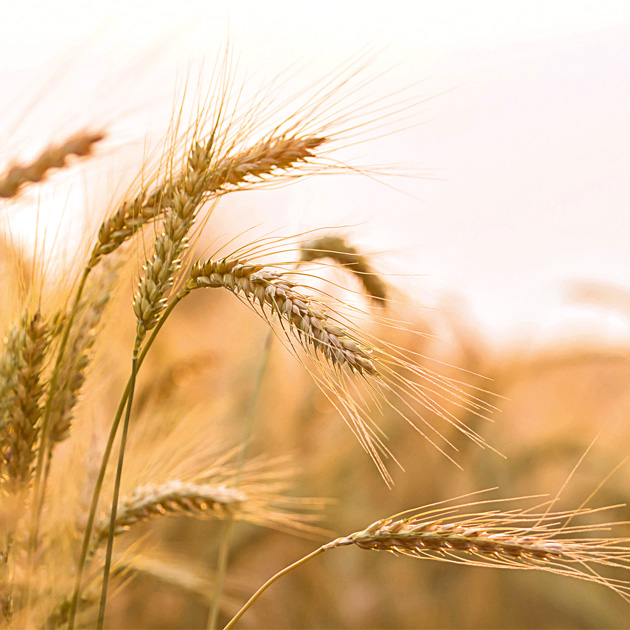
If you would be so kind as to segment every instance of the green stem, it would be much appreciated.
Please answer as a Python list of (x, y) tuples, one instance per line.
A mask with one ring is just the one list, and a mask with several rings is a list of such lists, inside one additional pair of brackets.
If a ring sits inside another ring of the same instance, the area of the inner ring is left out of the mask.
[[(242, 445), (238, 456), (235, 489), (239, 486), (245, 459), (246, 450), (251, 436), (254, 420), (262, 387), (263, 378), (267, 368), (274, 334), (272, 330), (267, 335), (258, 371), (254, 390), (247, 413), (243, 430)], [(234, 523), (233, 517), (229, 515), (222, 530), (217, 565), (217, 575), (214, 594), (207, 625), (208, 630), (216, 630), (224, 581), (226, 576)]]
[(137, 337), (134, 347), (130, 380), (130, 385), (125, 417), (120, 444), (118, 462), (115, 480), (111, 509), (109, 530), (103, 576), (102, 586), (97, 625), (98, 630), (103, 629), (108, 587), (111, 568), (117, 511), (127, 437), (138, 365), (138, 356), (140, 341)]
[(232, 629), (235, 624), (242, 616), (260, 596), (265, 590), (280, 578), (309, 560), (326, 551), (326, 546), (317, 549), (301, 559), (285, 568), (276, 574), (261, 586), (225, 627), (224, 630)]
[(87, 280), (92, 268), (88, 266), (83, 271), (69, 316), (64, 329), (51, 379), (47, 401), (42, 418), (39, 434), (39, 442), (37, 454), (37, 460), (34, 478), (31, 525), (29, 534), (28, 557), (28, 570), (25, 588), (25, 599), (27, 606), (27, 610), (30, 609), (30, 584), (33, 567), (33, 562), (39, 530), (41, 510), (44, 499), (42, 480), (45, 461), (49, 452), (48, 444), (50, 436), (50, 418), (52, 407), (53, 396), (56, 391), (61, 364), (70, 333)]
[[(83, 575), (89, 551), (91, 536), (101, 491), (109, 459), (116, 435), (131, 388), (131, 375), (122, 396), (114, 419), (103, 455), (99, 472), (95, 485), (82, 543), (81, 552), (75, 582), (75, 587), (69, 613), (68, 630), (73, 630), (82, 586)], [(137, 370), (139, 370), (158, 333), (172, 311), (179, 302), (188, 293), (180, 292), (174, 299), (164, 312), (157, 325), (145, 344), (138, 358)]]

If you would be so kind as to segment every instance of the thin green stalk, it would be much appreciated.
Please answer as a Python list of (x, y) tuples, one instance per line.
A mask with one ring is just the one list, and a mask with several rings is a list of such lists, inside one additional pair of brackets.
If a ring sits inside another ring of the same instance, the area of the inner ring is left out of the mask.
[[(257, 407), (262, 387), (263, 378), (267, 368), (274, 334), (273, 331), (269, 331), (266, 340), (258, 370), (255, 386), (246, 417), (243, 431), (242, 446), (240, 450), (237, 465), (235, 488), (238, 488), (245, 459), (246, 449), (250, 439)], [(227, 569), (234, 523), (233, 518), (230, 514), (226, 521), (221, 536), (217, 566), (217, 575), (213, 600), (208, 619), (207, 628), (211, 630), (216, 630), (224, 581)]]
[[(131, 375), (120, 400), (102, 458), (101, 465), (95, 485), (82, 543), (75, 584), (69, 615), (68, 630), (73, 630), (82, 586), (83, 575), (89, 551), (91, 536), (101, 491), (104, 480), (108, 462), (122, 416), (131, 388)], [(139, 370), (158, 333), (175, 307), (187, 293), (183, 291), (176, 295), (172, 302), (167, 307), (151, 335), (147, 340), (138, 358), (137, 370)]]
[(119, 496), (127, 437), (133, 399), (136, 377), (138, 369), (138, 358), (140, 339), (137, 337), (134, 347), (130, 380), (130, 384), (125, 417), (120, 443), (117, 469), (114, 487), (111, 511), (109, 532), (106, 553), (97, 625), (98, 630), (103, 630), (104, 619), (107, 599), (107, 595), (111, 566), (116, 519)]
[(224, 630), (232, 629), (235, 624), (242, 616), (269, 586), (288, 573), (303, 564), (309, 560), (326, 551), (326, 547), (324, 545), (306, 556), (277, 573), (260, 587), (239, 611), (224, 628)]
[(39, 530), (41, 510), (44, 499), (44, 495), (42, 483), (42, 477), (45, 461), (49, 452), (48, 444), (50, 436), (50, 417), (52, 409), (53, 394), (56, 390), (61, 364), (72, 326), (87, 280), (92, 268), (88, 266), (83, 271), (69, 316), (64, 329), (51, 379), (47, 401), (42, 418), (39, 434), (39, 442), (34, 479), (31, 524), (29, 536), (27, 571), (25, 590), (25, 599), (28, 611), (30, 607), (30, 584), (33, 567), (33, 562)]

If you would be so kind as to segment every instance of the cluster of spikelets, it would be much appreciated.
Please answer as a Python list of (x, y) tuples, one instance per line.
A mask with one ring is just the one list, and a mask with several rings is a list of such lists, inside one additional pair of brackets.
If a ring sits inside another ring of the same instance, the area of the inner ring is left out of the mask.
[(351, 371), (372, 376), (377, 376), (377, 369), (371, 359), (372, 351), (355, 338), (344, 328), (332, 322), (324, 310), (325, 306), (312, 298), (299, 292), (294, 282), (278, 273), (266, 269), (264, 265), (251, 264), (237, 260), (222, 259), (217, 261), (209, 260), (202, 263), (196, 263), (191, 270), (190, 277), (183, 289), (184, 292), (198, 288), (224, 288), (241, 295), (251, 303), (257, 303), (263, 311), (265, 306), (287, 325), (289, 331), (294, 332), (307, 351), (312, 350), (316, 355), (319, 350), (330, 364), (341, 368), (347, 365)]
[[(175, 306), (198, 288), (222, 288), (233, 292), (272, 326), (276, 334), (305, 364), (326, 396), (339, 411), (388, 482), (390, 478), (384, 460), (389, 454), (372, 416), (379, 407), (391, 406), (441, 450), (451, 442), (433, 424), (440, 418), (482, 446), (483, 439), (458, 419), (448, 406), (462, 407), (482, 417), (492, 408), (463, 383), (421, 366), (412, 352), (377, 339), (357, 326), (345, 308), (308, 284), (309, 274), (300, 275), (300, 262), (273, 267), (237, 253), (189, 262), (187, 255), (195, 224), (203, 224), (219, 198), (226, 193), (286, 176), (296, 177), (307, 164), (315, 162), (329, 135), (276, 129), (263, 140), (243, 145), (240, 133), (231, 138), (218, 113), (208, 134), (196, 127), (181, 156), (171, 155), (166, 173), (146, 180), (139, 190), (127, 196), (104, 220), (67, 306), (56, 312), (27, 308), (6, 332), (0, 363), (2, 538), (0, 577), (0, 600), (5, 625), (17, 624), (74, 627), (96, 604), (95, 590), (101, 589), (98, 624), (102, 627), (110, 572), (117, 573), (114, 538), (141, 522), (170, 515), (243, 520), (271, 527), (312, 531), (309, 515), (292, 512), (282, 495), (286, 488), (249, 472), (240, 460), (229, 473), (193, 479), (174, 478), (140, 485), (127, 494), (120, 489), (136, 376), (157, 334)], [(529, 515), (490, 512), (447, 519), (448, 513), (390, 517), (325, 545), (307, 557), (345, 545), (486, 566), (538, 569), (599, 582), (628, 597), (626, 582), (600, 576), (598, 565), (627, 570), (630, 552), (627, 539), (570, 538), (566, 535), (591, 531), (567, 525), (571, 519), (591, 513), (581, 510), (569, 513)], [(52, 582), (59, 543), (41, 521), (49, 499), (48, 477), (57, 444), (72, 437), (77, 406), (89, 372), (92, 350), (123, 259), (119, 248), (148, 226), (153, 227), (152, 253), (144, 259), (133, 300), (137, 334), (130, 355), (132, 368), (97, 472), (91, 480), (89, 508), (73, 520), (81, 524), (72, 537), (72, 566), (63, 573), (73, 578)], [(336, 234), (308, 242), (296, 253), (304, 263), (328, 258), (355, 276), (380, 309), (386, 304), (387, 287), (363, 255)], [(88, 156), (104, 134), (82, 134), (42, 153), (31, 165), (12, 167), (0, 180), (0, 195), (11, 199), (50, 170), (66, 166), (69, 156)], [(103, 509), (100, 500), (114, 443), (122, 423), (121, 439), (110, 509)], [(303, 560), (274, 576), (263, 589)], [(553, 525), (564, 518), (566, 526)]]

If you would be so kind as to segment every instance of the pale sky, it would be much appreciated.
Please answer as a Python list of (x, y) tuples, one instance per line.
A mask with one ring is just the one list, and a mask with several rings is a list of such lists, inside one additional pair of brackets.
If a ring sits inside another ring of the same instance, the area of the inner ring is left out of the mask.
[[(373, 72), (393, 67), (376, 87), (391, 92), (423, 79), (418, 95), (440, 95), (417, 110), (416, 126), (406, 132), (360, 146), (354, 153), (362, 163), (404, 163), (433, 168), (440, 179), (389, 181), (403, 193), (359, 177), (314, 179), (286, 189), (275, 223), (297, 229), (358, 222), (357, 239), (372, 250), (387, 250), (394, 270), (427, 275), (413, 281), (423, 291), (449, 290), (464, 295), (490, 335), (504, 335), (530, 324), (556, 332), (570, 327), (581, 314), (560, 304), (558, 289), (568, 279), (606, 281), (630, 289), (629, 205), (630, 197), (630, 2), (434, 2), (211, 2), (135, 2), (112, 0), (105, 2), (2, 2), (0, 52), (1, 165), (27, 143), (46, 136), (51, 125), (66, 128), (106, 119), (118, 135), (117, 142), (142, 141), (145, 130), (159, 132), (170, 111), (175, 80), (204, 59), (209, 69), (229, 39), (238, 58), (239, 68), (254, 80), (270, 79), (296, 63), (305, 69), (291, 79), (293, 92), (331, 72), (360, 49), (379, 50)], [(597, 322), (604, 336), (615, 330), (628, 337), (628, 323), (624, 315), (605, 313)], [(257, 221), (266, 215), (260, 204), (252, 212)], [(234, 207), (244, 209), (250, 198), (241, 198)], [(593, 326), (592, 312), (584, 320)]]

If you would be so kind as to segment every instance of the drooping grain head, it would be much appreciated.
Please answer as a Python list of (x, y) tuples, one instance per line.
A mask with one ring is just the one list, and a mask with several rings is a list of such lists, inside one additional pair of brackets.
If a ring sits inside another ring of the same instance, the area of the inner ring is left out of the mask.
[(362, 285), (367, 295), (371, 297), (377, 305), (384, 305), (387, 298), (387, 287), (384, 281), (373, 269), (367, 256), (361, 253), (347, 242), (343, 237), (335, 235), (328, 235), (303, 243), (300, 248), (300, 260), (307, 262), (329, 258), (354, 275)]
[[(391, 455), (374, 426), (374, 414), (367, 401), (371, 397), (377, 409), (389, 395), (393, 400), (387, 403), (442, 452), (444, 447), (437, 442), (442, 438), (447, 446), (454, 447), (422, 413), (423, 408), (450, 424), (480, 446), (485, 446), (484, 440), (449, 411), (444, 403), (460, 406), (482, 416), (493, 408), (465, 390), (460, 383), (442, 376), (417, 363), (414, 356), (405, 353), (401, 348), (380, 341), (359, 330), (329, 302), (325, 303), (312, 292), (301, 291), (308, 288), (305, 284), (297, 285), (288, 276), (287, 272), (275, 271), (263, 265), (237, 259), (225, 259), (201, 261), (193, 265), (190, 277), (182, 289), (182, 296), (197, 288), (226, 288), (254, 307), (270, 324), (274, 314), (279, 322), (278, 336), (292, 348), (295, 339), (311, 358), (314, 369), (310, 370), (318, 385), (344, 418), (363, 447), (371, 456), (385, 480), (392, 482), (383, 460)], [(361, 382), (368, 384), (367, 392), (357, 389)], [(354, 373), (363, 379), (352, 379)]]
[(373, 376), (378, 372), (371, 358), (371, 352), (369, 348), (360, 344), (348, 331), (330, 321), (323, 305), (312, 298), (299, 292), (293, 282), (277, 273), (267, 270), (261, 265), (251, 265), (244, 261), (223, 259), (218, 261), (211, 260), (196, 264), (193, 268), (186, 289), (224, 287), (237, 294), (241, 294), (251, 303), (257, 303), (262, 310), (266, 306), (270, 311), (288, 324), (289, 329), (307, 350), (312, 350), (316, 356), (319, 351), (332, 365), (340, 367), (348, 366), (352, 371)]

